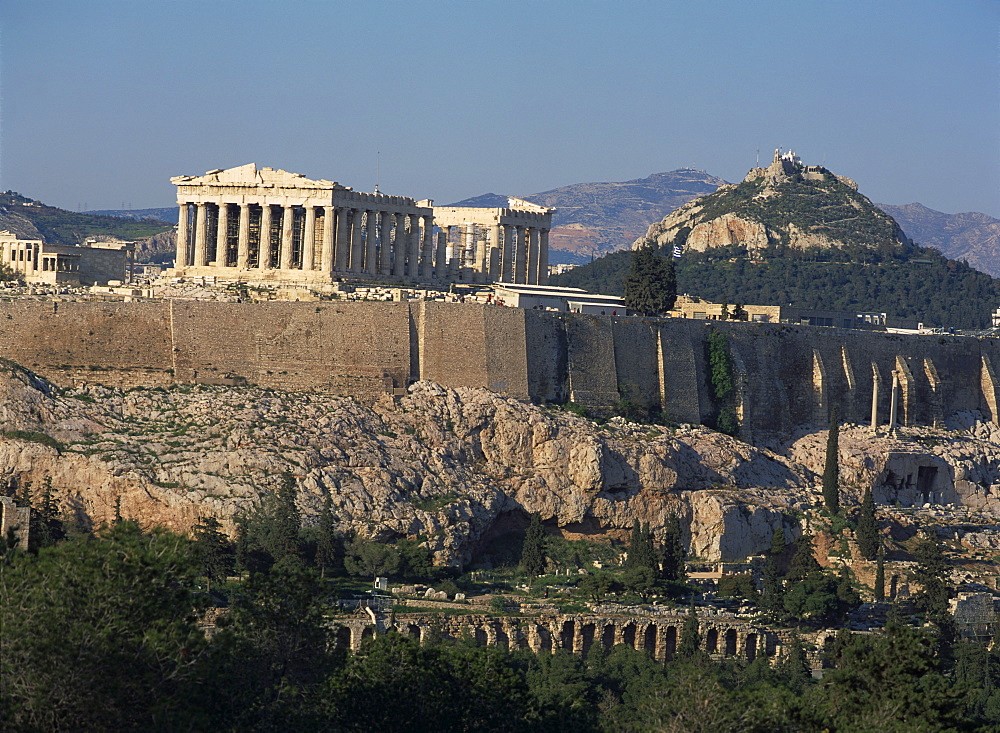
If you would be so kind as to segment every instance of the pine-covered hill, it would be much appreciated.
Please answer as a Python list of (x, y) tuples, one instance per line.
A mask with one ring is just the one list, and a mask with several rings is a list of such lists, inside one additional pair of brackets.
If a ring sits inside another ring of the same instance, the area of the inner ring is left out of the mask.
[(71, 245), (82, 243), (86, 238), (107, 236), (128, 241), (134, 241), (172, 230), (172, 224), (153, 220), (137, 220), (119, 217), (77, 213), (46, 205), (11, 191), (0, 193), (0, 230), (7, 230), (26, 238), (40, 238), (47, 243)]
[[(962, 262), (947, 259), (934, 249), (914, 247), (895, 252), (856, 248), (796, 250), (782, 246), (768, 248), (752, 259), (743, 247), (729, 246), (702, 252), (686, 251), (676, 262), (678, 291), (716, 302), (775, 305), (863, 312), (884, 312), (901, 318), (914, 318), (928, 325), (978, 330), (989, 325), (991, 311), (1000, 305), (1000, 282)], [(596, 293), (622, 295), (622, 280), (629, 268), (632, 252), (616, 252), (551, 279), (552, 284), (583, 288)], [(669, 257), (673, 246), (668, 244), (660, 250)]]

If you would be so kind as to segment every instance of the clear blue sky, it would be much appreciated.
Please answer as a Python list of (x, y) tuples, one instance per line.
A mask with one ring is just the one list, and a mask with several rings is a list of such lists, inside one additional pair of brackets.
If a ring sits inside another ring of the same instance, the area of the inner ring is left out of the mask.
[(1000, 217), (1000, 0), (757, 1), (744, 0), (524, 2), (228, 0), (4, 0), (0, 5), (0, 187), (68, 209), (169, 206), (176, 200), (168, 177), (256, 162), (371, 191), (376, 182), (376, 153), (381, 152), (380, 190), (444, 203), (486, 192), (524, 195), (578, 182), (627, 180), (690, 165), (735, 182), (753, 165), (756, 149), (765, 160), (778, 145), (859, 181), (862, 192), (880, 203), (919, 202), (944, 212), (981, 211)]

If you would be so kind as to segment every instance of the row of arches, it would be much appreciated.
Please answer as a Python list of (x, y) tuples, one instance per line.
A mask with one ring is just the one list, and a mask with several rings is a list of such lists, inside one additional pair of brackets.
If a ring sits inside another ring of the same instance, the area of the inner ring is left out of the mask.
[[(659, 661), (669, 661), (675, 656), (681, 640), (682, 624), (679, 620), (661, 621), (591, 617), (558, 617), (543, 623), (518, 619), (499, 619), (467, 617), (464, 621), (453, 618), (447, 629), (423, 619), (397, 619), (393, 625), (378, 628), (369, 621), (352, 621), (338, 628), (337, 644), (356, 651), (365, 641), (392, 630), (423, 643), (436, 638), (466, 639), (482, 646), (492, 646), (508, 650), (529, 649), (537, 653), (553, 653), (560, 649), (585, 656), (596, 649), (609, 650), (620, 643), (646, 653)], [(773, 630), (741, 626), (704, 626), (699, 631), (699, 648), (715, 657), (739, 657), (752, 661), (759, 656), (773, 657), (780, 651), (779, 639)]]

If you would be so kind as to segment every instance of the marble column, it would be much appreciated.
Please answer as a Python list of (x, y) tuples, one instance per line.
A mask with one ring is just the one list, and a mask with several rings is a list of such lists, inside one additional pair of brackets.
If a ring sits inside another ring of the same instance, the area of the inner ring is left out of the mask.
[(447, 242), (448, 236), (446, 230), (442, 229), (437, 233), (437, 243), (435, 261), (435, 277), (438, 279), (443, 279), (447, 277)]
[(368, 211), (366, 217), (366, 239), (365, 266), (364, 273), (374, 275), (378, 273), (378, 238), (379, 234), (378, 219), (379, 215), (377, 211)]
[(337, 272), (347, 272), (349, 264), (351, 247), (350, 236), (350, 223), (349, 218), (350, 210), (343, 207), (336, 207), (336, 218), (335, 261), (335, 268)]
[(487, 265), (486, 282), (494, 282), (500, 278), (499, 270), (499, 266), (502, 249), (501, 228), (499, 224), (494, 224), (491, 229), (490, 234), (490, 241), (488, 249), (488, 258)]
[(419, 275), (419, 261), (421, 248), (420, 235), (420, 217), (416, 215), (406, 215), (409, 230), (407, 236), (408, 254), (406, 274), (411, 278), (417, 278)]
[(207, 212), (207, 208), (204, 202), (196, 204), (195, 237), (194, 256), (192, 265), (201, 267), (206, 265)]
[(502, 254), (501, 259), (501, 281), (508, 283), (514, 283), (514, 253), (516, 238), (516, 228), (510, 225), (501, 225)]
[(189, 242), (189, 203), (183, 203), (179, 205), (179, 218), (176, 243), (175, 268), (182, 268), (189, 264), (188, 250)]
[(305, 218), (302, 248), (302, 255), (301, 270), (308, 271), (314, 270), (315, 248), (316, 207), (311, 205), (307, 205), (305, 211)]
[(522, 226), (515, 226), (515, 242), (513, 250), (515, 258), (514, 283), (523, 284), (527, 283), (527, 244), (526, 240), (527, 234), (526, 228)]
[(258, 257), (258, 265), (260, 269), (269, 269), (273, 268), (274, 264), (271, 259), (271, 232), (273, 225), (273, 212), (272, 207), (268, 204), (262, 204), (262, 210), (261, 229), (259, 250)]
[(421, 236), (422, 240), (421, 247), (421, 252), (418, 275), (427, 278), (431, 276), (433, 269), (433, 254), (434, 250), (433, 231), (433, 216), (423, 216), (422, 221)]
[(362, 237), (362, 231), (364, 211), (357, 209), (353, 209), (351, 213), (352, 226), (351, 241), (351, 251), (350, 270), (353, 274), (363, 272), (364, 244)]
[(547, 285), (549, 278), (549, 260), (548, 256), (549, 238), (549, 229), (539, 229), (538, 275), (537, 283), (541, 285)]
[(539, 263), (540, 233), (538, 228), (532, 227), (528, 229), (528, 249), (527, 284), (538, 284), (539, 272)]
[(291, 269), (292, 265), (292, 249), (294, 229), (294, 215), (295, 211), (293, 207), (287, 205), (282, 207), (282, 220), (281, 241), (279, 255), (279, 268), (283, 270)]
[(396, 238), (392, 248), (392, 274), (398, 277), (403, 277), (406, 273), (406, 253), (409, 248), (409, 240), (406, 234), (406, 223), (410, 218), (405, 214), (396, 214)]
[(325, 274), (329, 274), (333, 271), (335, 254), (334, 248), (335, 244), (334, 238), (336, 229), (335, 226), (336, 210), (334, 206), (324, 206), (323, 231), (323, 237), (321, 253), (321, 271)]
[(237, 247), (237, 267), (241, 269), (247, 269), (249, 260), (249, 231), (250, 209), (249, 204), (239, 204), (238, 242)]
[(222, 267), (226, 265), (226, 252), (228, 241), (228, 205), (221, 202), (218, 206), (218, 212), (216, 238), (214, 259), (216, 267)]

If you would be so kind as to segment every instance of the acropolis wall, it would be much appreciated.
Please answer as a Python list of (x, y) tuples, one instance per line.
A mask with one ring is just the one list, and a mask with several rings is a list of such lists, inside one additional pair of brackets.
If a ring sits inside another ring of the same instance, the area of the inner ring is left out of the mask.
[(481, 305), (442, 303), (309, 302), (235, 303), (184, 301), (122, 303), (17, 301), (0, 303), (0, 354), (59, 384), (97, 383), (127, 387), (194, 383), (237, 384), (245, 382), (275, 389), (322, 390), (369, 399), (426, 378), (448, 386), (483, 386), (520, 399), (575, 402), (595, 408), (612, 408), (623, 398), (645, 407), (659, 407), (672, 420), (700, 423), (713, 412), (706, 381), (705, 340), (710, 327), (727, 333), (734, 368), (737, 408), (746, 438), (758, 431), (785, 431), (795, 424), (825, 424), (834, 403), (845, 420), (869, 424), (874, 404), (878, 424), (888, 423), (893, 371), (899, 383), (899, 423), (936, 425), (958, 410), (980, 410), (988, 419), (1000, 419), (1000, 341), (945, 335), (913, 336), (778, 324), (723, 323), (554, 313)]

